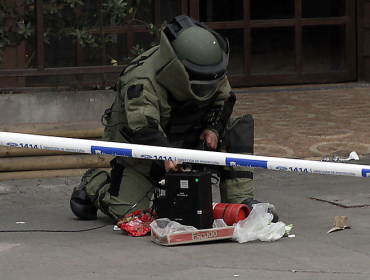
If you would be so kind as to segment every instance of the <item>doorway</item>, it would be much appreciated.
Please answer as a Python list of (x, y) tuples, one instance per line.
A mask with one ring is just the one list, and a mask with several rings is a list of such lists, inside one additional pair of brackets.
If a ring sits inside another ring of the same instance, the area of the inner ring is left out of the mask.
[(347, 82), (356, 80), (356, 28), (355, 1), (351, 0), (283, 0), (279, 1), (271, 0), (189, 0), (189, 15), (203, 22), (229, 40), (231, 49), (230, 55), (229, 76), (232, 86), (245, 86), (268, 85), (313, 83)]

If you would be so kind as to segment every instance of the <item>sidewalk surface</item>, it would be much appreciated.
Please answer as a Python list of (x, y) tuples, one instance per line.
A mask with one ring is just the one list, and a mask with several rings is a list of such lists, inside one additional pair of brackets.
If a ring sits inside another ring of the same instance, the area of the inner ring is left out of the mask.
[[(241, 244), (231, 241), (227, 241), (167, 247), (150, 242), (150, 236), (140, 237), (130, 237), (119, 231), (114, 231), (111, 221), (102, 214), (94, 221), (78, 221), (69, 209), (69, 196), (80, 179), (76, 177), (64, 178), (21, 180), (0, 182), (1, 215), (0, 220), (0, 280), (25, 279), (56, 280), (67, 279), (100, 279), (172, 279), (176, 280), (195, 279), (290, 279), (359, 280), (370, 279), (370, 207), (370, 183), (369, 178), (360, 178), (256, 169), (255, 174), (255, 195), (258, 200), (274, 204), (282, 222), (293, 225), (292, 238), (285, 237), (273, 242), (263, 242), (257, 241)], [(251, 88), (235, 89), (238, 99), (235, 115), (250, 113), (255, 117), (256, 135), (256, 155), (319, 160), (324, 157), (346, 158), (351, 151), (356, 151), (360, 157), (359, 161), (350, 163), (370, 165), (370, 108), (370, 84), (352, 84)], [(335, 216), (348, 216), (347, 224), (352, 228), (331, 233), (327, 233), (333, 226)], [(215, 189), (214, 202), (220, 199)]]
[(363, 157), (369, 157), (370, 151), (370, 84), (351, 83), (347, 84), (317, 85), (303, 86), (253, 88), (236, 90), (238, 94), (235, 115), (240, 115), (246, 112), (251, 113), (255, 119), (255, 155), (295, 158), (318, 159), (336, 156), (347, 157), (351, 151), (355, 151)]

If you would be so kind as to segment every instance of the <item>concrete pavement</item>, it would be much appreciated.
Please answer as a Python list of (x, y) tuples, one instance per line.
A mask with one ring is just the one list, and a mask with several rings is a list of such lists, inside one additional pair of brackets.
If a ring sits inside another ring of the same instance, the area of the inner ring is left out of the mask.
[(268, 87), (235, 89), (237, 96), (237, 103), (234, 111), (234, 115), (240, 115), (246, 112), (252, 114), (255, 120), (255, 154), (259, 155), (294, 158), (317, 159), (336, 156), (347, 157), (351, 151), (355, 151), (363, 157), (369, 157), (370, 153), (370, 83), (347, 83), (345, 84), (313, 85), (308, 85), (281, 87)]
[[(370, 224), (369, 207), (342, 207), (319, 199), (334, 197), (356, 200), (361, 193), (364, 200), (370, 202), (369, 178), (360, 178), (265, 170), (255, 170), (256, 198), (261, 201), (273, 203), (282, 221), (294, 225), (292, 230), (293, 238), (282, 238), (274, 242), (255, 241), (242, 244), (230, 241), (166, 247), (151, 242), (149, 237), (130, 237), (119, 231), (114, 231), (110, 220), (100, 213), (97, 221), (78, 221), (69, 209), (69, 198), (73, 188), (80, 182), (78, 177), (6, 181), (0, 183), (1, 214), (0, 219), (0, 271), (2, 280), (48, 279), (159, 279), (288, 279), (361, 280), (370, 278), (370, 247), (369, 238)], [(361, 159), (356, 163), (370, 165), (368, 157), (369, 110), (364, 106), (352, 107), (348, 100), (369, 102), (370, 88), (357, 86), (357, 87), (328, 89), (308, 88), (305, 92), (293, 87), (249, 89), (249, 93), (241, 94), (238, 103), (245, 98), (242, 104), (251, 108), (256, 120), (256, 154), (264, 155), (320, 159), (324, 155), (346, 157), (351, 150), (357, 150)], [(334, 217), (340, 215), (348, 216), (347, 224), (352, 228), (331, 233), (326, 232), (333, 227)], [(334, 94), (340, 90), (351, 92), (352, 97), (345, 99), (343, 94)], [(333, 124), (334, 120), (346, 126), (341, 130)], [(321, 110), (319, 104), (325, 104), (334, 110)], [(300, 120), (318, 119), (302, 126)], [(307, 101), (309, 97), (322, 98), (320, 102)], [(254, 107), (247, 105), (257, 100), (263, 100)], [(270, 108), (264, 113), (271, 114), (264, 117), (260, 110)], [(323, 130), (312, 127), (315, 123), (320, 124)], [(215, 188), (214, 201), (218, 201), (219, 197)], [(314, 144), (320, 153), (311, 151)], [(313, 108), (320, 108), (319, 112), (312, 112)], [(295, 115), (296, 121), (287, 122)], [(338, 104), (348, 104), (341, 108)], [(277, 109), (287, 108), (287, 111)]]
[[(316, 200), (311, 198), (329, 195), (352, 196), (359, 193), (369, 194), (369, 179), (264, 170), (256, 170), (256, 197), (262, 201), (273, 203), (283, 222), (294, 225), (292, 232), (294, 238), (285, 237), (273, 242), (263, 242), (257, 241), (241, 244), (230, 241), (166, 247), (151, 242), (149, 236), (141, 237), (130, 237), (119, 231), (114, 231), (109, 219), (100, 214), (97, 221), (77, 221), (69, 209), (69, 197), (73, 187), (78, 183), (79, 178), (60, 178), (37, 180), (10, 181), (1, 183), (1, 222), (0, 263), (1, 279), (7, 280), (38, 279), (192, 279), (272, 279), (357, 279), (361, 280), (370, 278), (369, 207), (344, 208)], [(349, 217), (347, 224), (353, 228), (328, 234), (337, 215), (344, 215)], [(54, 232), (44, 232), (39, 230), (50, 230)], [(79, 232), (67, 232), (79, 230), (87, 230)]]

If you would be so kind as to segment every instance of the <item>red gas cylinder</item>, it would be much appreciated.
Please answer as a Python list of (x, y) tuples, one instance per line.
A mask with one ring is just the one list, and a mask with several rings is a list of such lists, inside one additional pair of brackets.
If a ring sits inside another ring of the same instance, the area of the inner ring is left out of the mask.
[(250, 210), (248, 206), (243, 204), (221, 203), (213, 203), (213, 211), (214, 219), (223, 219), (228, 226), (231, 226), (241, 220), (245, 220), (244, 219), (249, 216)]

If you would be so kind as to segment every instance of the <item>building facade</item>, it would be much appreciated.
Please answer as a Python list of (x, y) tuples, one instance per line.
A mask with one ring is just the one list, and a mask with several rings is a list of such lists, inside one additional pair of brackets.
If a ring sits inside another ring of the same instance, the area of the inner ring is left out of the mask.
[[(370, 0), (364, 0), (231, 0), (143, 0), (142, 5), (134, 20), (123, 26), (116, 26), (113, 21), (107, 22), (103, 32), (111, 37), (104, 45), (105, 60), (95, 58), (93, 53), (77, 43), (73, 43), (71, 38), (56, 39), (46, 44), (40, 35), (17, 47), (9, 48), (0, 75), (0, 87), (49, 86), (71, 85), (77, 82), (81, 84), (112, 84), (124, 66), (126, 59), (133, 55), (132, 49), (139, 46), (145, 49), (149, 48), (154, 40), (144, 23), (152, 23), (158, 26), (165, 21), (169, 21), (178, 14), (187, 14), (207, 24), (229, 40), (231, 49), (228, 75), (233, 87), (297, 84), (353, 82), (370, 80)], [(38, 19), (36, 29), (41, 31), (46, 29), (41, 9), (52, 0), (35, 0), (35, 12)], [(97, 12), (92, 0), (86, 0), (80, 11), (87, 21), (92, 20)]]

